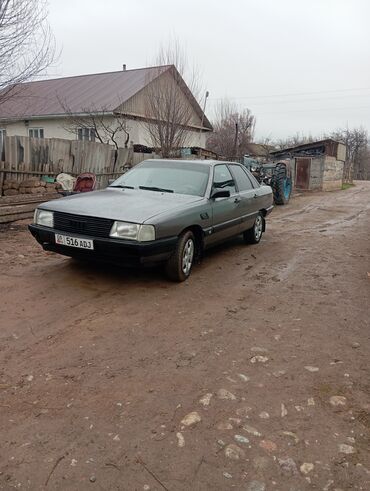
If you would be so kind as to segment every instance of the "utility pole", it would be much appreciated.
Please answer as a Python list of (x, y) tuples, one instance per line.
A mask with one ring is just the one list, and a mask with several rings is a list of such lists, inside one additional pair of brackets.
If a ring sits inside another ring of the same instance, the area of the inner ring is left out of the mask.
[(209, 96), (209, 91), (206, 91), (205, 95), (203, 108), (201, 120), (201, 125), (199, 133), (199, 146), (201, 146), (201, 137), (203, 125), (204, 120), (205, 112), (206, 107), (207, 99)]
[(239, 123), (235, 122), (235, 132), (234, 145), (234, 149), (233, 153), (234, 155), (234, 159), (236, 159), (237, 155), (237, 148), (238, 132), (238, 124)]

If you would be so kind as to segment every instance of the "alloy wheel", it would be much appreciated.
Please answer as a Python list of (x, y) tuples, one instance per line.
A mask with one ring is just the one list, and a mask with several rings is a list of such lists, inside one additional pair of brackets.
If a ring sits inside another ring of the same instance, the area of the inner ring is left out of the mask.
[(263, 223), (261, 215), (258, 215), (255, 221), (254, 229), (254, 233), (256, 241), (259, 241), (261, 237), (263, 229)]
[(184, 246), (183, 252), (182, 263), (182, 270), (185, 275), (188, 275), (192, 266), (194, 255), (194, 242), (190, 237), (186, 242)]

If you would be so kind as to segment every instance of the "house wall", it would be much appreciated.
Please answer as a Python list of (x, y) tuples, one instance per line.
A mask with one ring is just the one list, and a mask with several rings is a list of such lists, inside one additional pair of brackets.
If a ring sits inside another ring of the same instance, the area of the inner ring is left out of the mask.
[[(158, 111), (154, 115), (148, 103), (148, 98), (155, 97), (155, 98), (162, 97), (166, 100), (168, 100), (170, 105), (174, 104), (181, 112), (190, 118), (188, 122), (189, 126), (201, 127), (202, 122), (201, 119), (190, 102), (188, 98), (169, 72), (165, 72), (160, 77), (156, 78), (152, 81), (148, 80), (148, 84), (140, 91), (120, 106), (119, 111), (126, 114), (139, 115), (145, 115), (148, 117), (158, 117)], [(171, 94), (168, 99), (166, 98), (166, 94)]]
[[(136, 121), (130, 120), (128, 124), (128, 130), (130, 134), (130, 141), (133, 141), (134, 145), (135, 143), (142, 144), (150, 147), (154, 145), (151, 139), (150, 133), (146, 124), (140, 121)], [(193, 130), (189, 130), (187, 133), (187, 137), (185, 143), (184, 141), (184, 146), (194, 147), (193, 146), (205, 148), (206, 144), (206, 140), (207, 134), (204, 132), (200, 133), (199, 131)], [(124, 138), (123, 141), (124, 144)]]
[(61, 119), (45, 119), (43, 120), (28, 120), (29, 122), (27, 126), (24, 121), (18, 121), (13, 123), (3, 124), (0, 123), (0, 127), (6, 129), (6, 136), (29, 136), (28, 130), (32, 128), (44, 128), (44, 138), (54, 138), (71, 139), (75, 140), (77, 136), (69, 132), (62, 126), (65, 125), (65, 120)]
[[(44, 128), (44, 138), (58, 138), (72, 140), (76, 140), (78, 135), (73, 131), (67, 131), (68, 124), (65, 118), (56, 118), (54, 119), (45, 119), (29, 120), (28, 125), (23, 121), (5, 124), (0, 124), (0, 129), (6, 129), (6, 136), (28, 136), (28, 130), (31, 128)], [(135, 144), (140, 144), (148, 146), (152, 146), (150, 135), (146, 126), (141, 121), (129, 119), (127, 121), (127, 129), (130, 135), (130, 140)], [(197, 131), (189, 131), (186, 145), (191, 146), (199, 146), (205, 149), (206, 137), (206, 133), (202, 132), (201, 134)], [(117, 137), (118, 147), (124, 147), (126, 136), (122, 131)], [(110, 116), (106, 116), (107, 124), (114, 124), (114, 118)]]

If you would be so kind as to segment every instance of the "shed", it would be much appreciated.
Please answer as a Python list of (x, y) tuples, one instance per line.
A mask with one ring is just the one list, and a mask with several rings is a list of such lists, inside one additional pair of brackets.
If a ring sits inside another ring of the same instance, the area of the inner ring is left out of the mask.
[(330, 190), (341, 189), (343, 180), (343, 172), (346, 155), (346, 148), (343, 143), (330, 139), (326, 139), (280, 150), (271, 152), (271, 157), (275, 160), (280, 160), (285, 159), (290, 161), (294, 182), (295, 188), (303, 190), (321, 190), (326, 191)]

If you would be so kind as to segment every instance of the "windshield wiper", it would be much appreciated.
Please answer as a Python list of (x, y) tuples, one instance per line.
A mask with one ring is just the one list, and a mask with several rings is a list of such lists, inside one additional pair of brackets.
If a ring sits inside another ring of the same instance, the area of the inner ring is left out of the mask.
[(139, 186), (139, 189), (154, 191), (163, 192), (173, 193), (174, 191), (175, 190), (168, 189), (157, 187), (143, 186)]
[(111, 185), (108, 187), (115, 188), (120, 188), (135, 189), (133, 186), (125, 185)]

